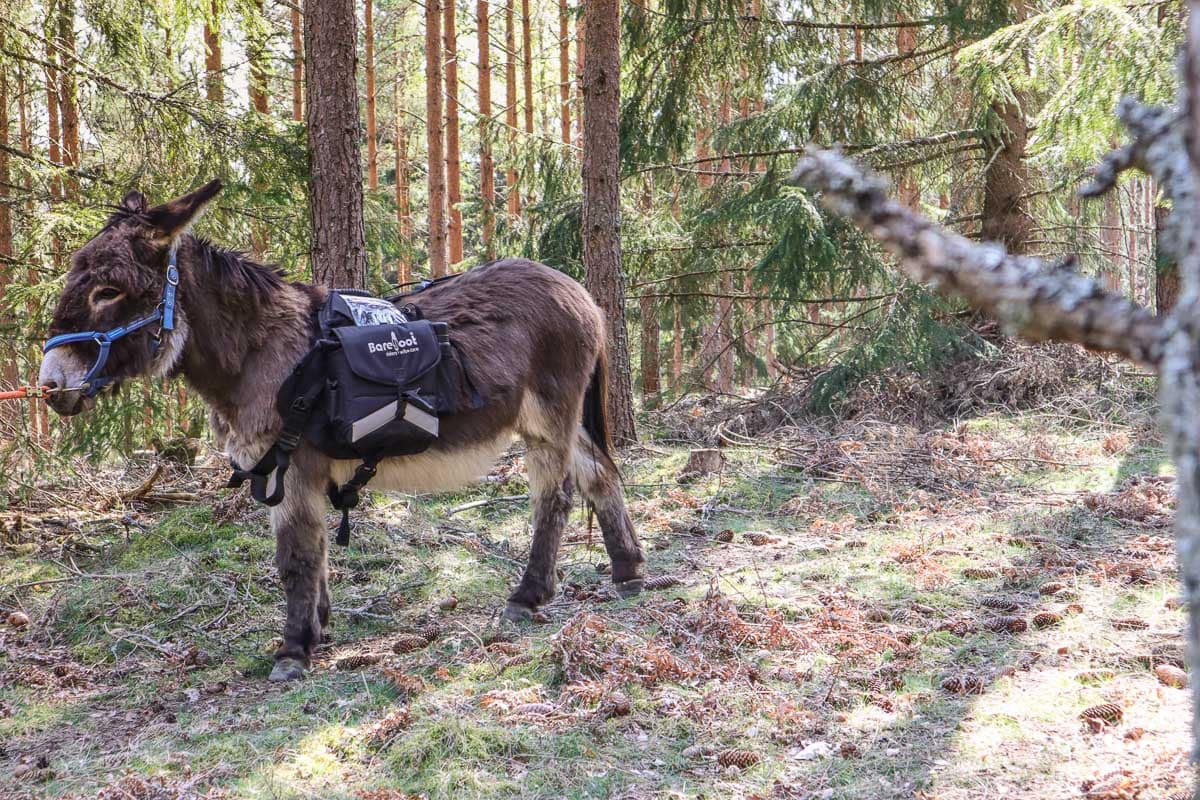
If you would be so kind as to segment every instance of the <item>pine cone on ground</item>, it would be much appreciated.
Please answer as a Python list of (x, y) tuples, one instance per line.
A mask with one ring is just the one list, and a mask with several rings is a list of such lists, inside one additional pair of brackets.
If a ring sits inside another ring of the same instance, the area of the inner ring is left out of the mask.
[(409, 634), (405, 634), (397, 638), (392, 647), (393, 652), (399, 654), (403, 654), (415, 651), (427, 647), (430, 643), (428, 639), (421, 635)]
[(761, 760), (760, 756), (753, 752), (745, 750), (730, 749), (721, 752), (718, 756), (718, 763), (724, 767), (728, 767), (732, 766), (741, 769), (746, 769), (756, 764)]

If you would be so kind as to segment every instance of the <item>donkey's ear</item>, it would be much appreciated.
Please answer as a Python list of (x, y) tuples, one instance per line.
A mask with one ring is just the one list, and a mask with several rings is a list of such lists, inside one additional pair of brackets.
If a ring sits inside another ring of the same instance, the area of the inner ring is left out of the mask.
[(127, 193), (120, 203), (120, 208), (124, 209), (135, 214), (143, 214), (148, 210), (149, 206), (147, 199), (141, 192), (135, 190)]
[(223, 187), (219, 180), (214, 180), (194, 191), (163, 204), (149, 209), (147, 213), (153, 237), (164, 244), (168, 244), (185, 231), (201, 214), (207, 205)]

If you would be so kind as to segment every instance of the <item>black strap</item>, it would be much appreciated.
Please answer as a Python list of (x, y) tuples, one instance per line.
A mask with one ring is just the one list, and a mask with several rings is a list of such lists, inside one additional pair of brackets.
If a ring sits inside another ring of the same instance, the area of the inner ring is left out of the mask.
[[(284, 498), (285, 475), (290, 465), (290, 455), (298, 446), (317, 399), (323, 388), (323, 381), (316, 379), (306, 381), (302, 379), (300, 385), (307, 386), (307, 391), (293, 399), (283, 419), (283, 425), (279, 438), (253, 467), (245, 470), (231, 460), (232, 474), (227, 484), (227, 488), (237, 488), (249, 481), (254, 499), (268, 506), (278, 505)], [(297, 369), (316, 372), (319, 356), (310, 355)]]
[(470, 391), (470, 408), (476, 410), (482, 407), (484, 403), (483, 399), (471, 377), (471, 371), (466, 354), (452, 338), (449, 342), (455, 351), (460, 361), (462, 375)]
[(350, 480), (339, 488), (335, 483), (330, 482), (327, 491), (330, 502), (334, 508), (342, 511), (342, 516), (335, 541), (338, 545), (348, 546), (350, 538), (350, 530), (349, 511), (359, 504), (361, 491), (376, 474), (379, 457), (371, 457), (363, 461), (358, 467)]

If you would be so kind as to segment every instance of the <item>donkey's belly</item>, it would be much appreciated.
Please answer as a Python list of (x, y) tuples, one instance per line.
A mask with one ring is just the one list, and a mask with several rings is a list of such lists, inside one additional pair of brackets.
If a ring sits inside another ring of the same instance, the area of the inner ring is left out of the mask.
[[(380, 463), (377, 474), (369, 484), (369, 489), (415, 492), (449, 491), (479, 480), (486, 475), (513, 440), (513, 432), (505, 432), (494, 440), (451, 451), (431, 450), (415, 455), (386, 459)], [(348, 481), (359, 463), (354, 461), (335, 461), (332, 467), (332, 479), (340, 485)]]

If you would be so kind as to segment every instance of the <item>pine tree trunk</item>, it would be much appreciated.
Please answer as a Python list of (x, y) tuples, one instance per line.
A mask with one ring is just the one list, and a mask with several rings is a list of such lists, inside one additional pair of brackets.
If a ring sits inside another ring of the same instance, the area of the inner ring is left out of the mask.
[[(76, 39), (74, 27), (75, 15), (75, 0), (59, 0), (58, 24), (59, 28), (58, 44), (61, 52), (59, 58), (63, 66), (59, 73), (60, 84), (59, 93), (63, 164), (77, 168), (80, 164), (80, 134), (77, 89), (74, 71), (75, 65), (69, 62), (75, 53)], [(65, 197), (71, 200), (78, 199), (79, 183), (76, 177), (68, 176), (64, 182)]]
[(569, 46), (569, 15), (568, 0), (559, 0), (559, 82), (561, 139), (564, 145), (571, 144), (570, 90), (571, 82)]
[(364, 13), (364, 43), (366, 111), (367, 163), (368, 188), (372, 191), (378, 190), (378, 136), (376, 112), (376, 79), (374, 45), (374, 0), (365, 0)]
[(583, 96), (585, 57), (585, 37), (584, 33), (585, 23), (584, 7), (585, 0), (578, 0), (576, 22), (576, 93), (578, 100), (577, 113), (576, 146), (582, 150), (583, 143)]
[(304, 63), (302, 29), (302, 17), (299, 5), (292, 7), (291, 14), (292, 53), (292, 120), (298, 122), (303, 121), (303, 83)]
[[(11, 335), (15, 336), (15, 318), (8, 307), (7, 291), (13, 272), (12, 258), (14, 253), (12, 215), (9, 200), (11, 193), (8, 188), (10, 184), (9, 155), (7, 149), (10, 145), (9, 101), (10, 97), (9, 67), (7, 62), (0, 62), (0, 187), (4, 187), (6, 197), (0, 200), (0, 336), (6, 338)], [(19, 381), (15, 347), (4, 347), (4, 355), (0, 357), (0, 384), (7, 388), (15, 387)], [(20, 407), (5, 402), (0, 410), (0, 419), (7, 423), (15, 419), (20, 413)], [(0, 36), (0, 45), (6, 45), (6, 37)]]
[[(429, 237), (429, 260), (431, 275), (436, 278), (447, 274), (447, 229), (445, 212), (446, 194), (446, 178), (443, 143), (443, 115), (442, 96), (443, 74), (442, 10), (439, 0), (427, 0), (425, 9), (426, 81), (426, 125), (428, 168), (427, 172)], [(441, 0), (448, 3), (454, 0)]]
[[(25, 78), (25, 65), (18, 63), (18, 100), (19, 132), (22, 149), (26, 152), (33, 153), (33, 138), (30, 118), (29, 95)], [(36, 443), (48, 442), (48, 420), (45, 415), (44, 401), (31, 397), (28, 408), (28, 415), (30, 430)], [(32, 176), (29, 171), (25, 171), (23, 186), (26, 195), (25, 210), (26, 215), (32, 215), (34, 211)], [(36, 303), (31, 296), (26, 302), (26, 311), (29, 320), (36, 317)], [(34, 267), (30, 265), (27, 275), (28, 285), (33, 286), (39, 282), (37, 273)], [(35, 344), (31, 348), (32, 363), (37, 363), (37, 352)]]
[[(53, 25), (48, 22), (46, 41), (46, 81), (47, 105), (48, 158), (53, 164), (58, 165), (62, 163), (59, 93), (60, 87), (57, 65), (58, 55), (52, 44), (56, 36)], [(57, 200), (62, 198), (62, 184), (56, 173), (51, 180), (51, 197)], [(57, 11), (54, 0), (48, 0), (46, 12), (50, 21), (55, 20)], [(56, 262), (61, 258), (56, 245), (54, 256)]]
[[(251, 110), (258, 114), (266, 115), (269, 111), (268, 82), (265, 64), (268, 54), (264, 37), (256, 31), (247, 43), (250, 72), (248, 91)], [(251, 227), (251, 252), (256, 259), (263, 260), (268, 246), (269, 236), (269, 224), (263, 220), (256, 220)], [(264, 18), (264, 0), (254, 0), (254, 11), (257, 17), (253, 25), (261, 24)], [(252, 178), (252, 185), (255, 191), (261, 193), (266, 192), (268, 188), (267, 183), (259, 175)]]
[[(721, 296), (718, 301), (718, 346), (720, 350), (717, 363), (718, 385), (721, 392), (728, 393), (732, 391), (736, 364), (736, 355), (734, 330), (735, 324), (733, 302), (730, 296), (733, 292), (732, 275), (727, 270), (721, 273)], [(723, 86), (720, 110), (720, 119), (722, 127), (728, 127), (731, 121), (731, 100), (728, 86)], [(728, 182), (731, 171), (730, 160), (726, 157), (719, 162), (723, 181)]]
[(641, 323), (641, 370), (643, 399), (648, 403), (652, 403), (661, 391), (659, 358), (660, 330), (657, 315), (656, 298), (644, 294), (639, 300)]
[(399, 235), (401, 242), (401, 254), (397, 266), (397, 284), (404, 285), (412, 280), (412, 270), (411, 255), (413, 226), (411, 213), (409, 156), (408, 152), (409, 132), (405, 119), (402, 105), (403, 71), (399, 48), (396, 52), (396, 73), (393, 88), (395, 164), (395, 198)]
[(1162, 238), (1170, 212), (1166, 207), (1155, 206), (1154, 214), (1155, 309), (1158, 315), (1169, 314), (1175, 307), (1180, 294), (1180, 279), (1177, 261), (1164, 251), (1162, 244)]
[(305, 86), (306, 117), (310, 155), (310, 212), (313, 241), (311, 255), (314, 282), (330, 287), (366, 288), (366, 270), (361, 161), (359, 147), (361, 131), (358, 106), (356, 53), (357, 37), (354, 0), (307, 0), (304, 17), (304, 48), (308, 68)]
[(460, 207), (461, 199), (461, 157), (459, 107), (459, 91), (456, 22), (456, 0), (443, 0), (444, 6), (445, 88), (445, 100), (446, 126), (445, 130), (449, 261), (451, 265), (459, 264), (464, 258), (462, 213)]
[(505, 114), (509, 152), (506, 173), (506, 201), (508, 215), (515, 217), (520, 215), (521, 203), (518, 187), (518, 175), (513, 165), (515, 155), (518, 126), (518, 116), (517, 112), (518, 96), (516, 61), (517, 56), (516, 43), (516, 33), (513, 0), (505, 0), (505, 40), (506, 58), (505, 69), (506, 107)]
[(397, 283), (403, 285), (412, 281), (412, 263), (407, 251), (412, 245), (412, 223), (409, 184), (408, 129), (400, 123), (398, 114), (396, 136), (395, 158), (396, 182), (395, 191), (397, 211), (397, 219), (402, 248), (406, 252), (400, 257), (397, 268)]
[(982, 239), (1003, 244), (1012, 254), (1025, 253), (1031, 229), (1031, 221), (1026, 211), (1024, 197), (1028, 183), (1028, 172), (1023, 159), (1028, 135), (1023, 111), (1018, 103), (997, 103), (992, 109), (1000, 117), (1004, 130), (1001, 136), (985, 137), (985, 154), (989, 157), (996, 153), (985, 171), (982, 219)]
[(521, 0), (522, 32), (522, 48), (523, 54), (522, 61), (525, 103), (524, 112), (525, 132), (530, 135), (534, 133), (534, 115), (535, 99), (533, 89), (533, 69), (530, 0)]
[(206, 98), (213, 103), (220, 104), (224, 103), (224, 87), (222, 69), (222, 49), (220, 33), (220, 18), (218, 0), (211, 0), (210, 7), (210, 18), (205, 20), (203, 32), (206, 55)]
[(585, 5), (585, 37), (588, 60), (585, 67), (584, 86), (583, 200), (582, 219), (583, 253), (587, 287), (604, 312), (608, 329), (608, 411), (614, 441), (628, 443), (636, 440), (631, 383), (631, 370), (625, 314), (625, 292), (620, 243), (619, 148), (620, 34), (619, 0), (592, 0)]
[[(256, 33), (252, 41), (247, 44), (250, 63), (249, 98), (251, 109), (260, 114), (267, 114), (269, 110), (268, 77), (266, 70), (266, 61), (269, 55), (265, 41), (261, 35)], [(264, 0), (254, 0), (254, 8), (259, 21), (264, 20)]]
[[(1028, 132), (1021, 93), (1017, 93), (1015, 102), (996, 102), (991, 108), (1001, 122), (1002, 130), (999, 134), (984, 137), (985, 156), (991, 160), (985, 170), (982, 218), (982, 240), (1002, 243), (1010, 253), (1019, 254), (1026, 252), (1032, 228), (1032, 221), (1028, 215), (1024, 198), (1028, 185), (1028, 171), (1024, 161)], [(1024, 0), (1017, 0), (1013, 6), (1014, 22), (1021, 22), (1026, 17)]]
[(677, 393), (682, 392), (683, 364), (683, 327), (682, 322), (683, 308), (681, 299), (675, 298), (672, 303), (673, 307), (673, 330), (672, 351), (671, 372), (672, 390)]
[(477, 0), (476, 8), (478, 35), (478, 82), (480, 126), (480, 176), (482, 219), (482, 240), (486, 260), (495, 259), (494, 235), (495, 231), (495, 170), (492, 152), (492, 114), (489, 5), (487, 0)]

